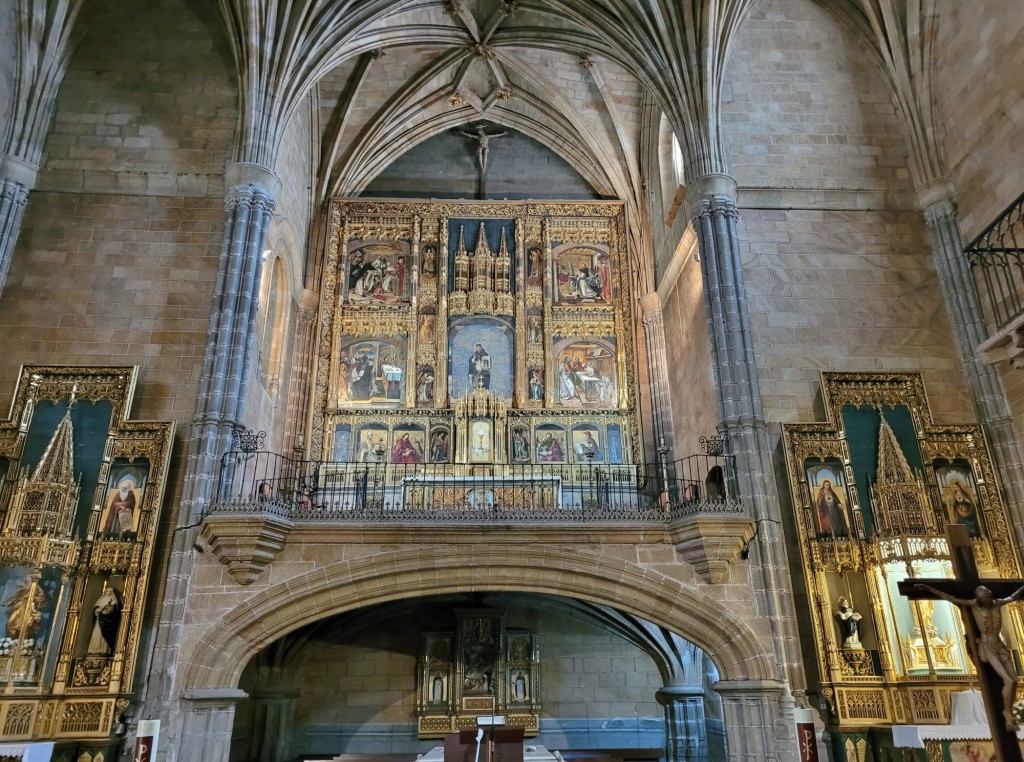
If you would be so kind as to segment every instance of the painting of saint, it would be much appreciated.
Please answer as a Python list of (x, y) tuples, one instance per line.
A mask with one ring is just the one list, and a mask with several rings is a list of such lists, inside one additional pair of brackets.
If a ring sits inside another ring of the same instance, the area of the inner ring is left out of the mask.
[(543, 276), (543, 253), (541, 247), (535, 246), (531, 246), (527, 252), (527, 275), (528, 281), (531, 285), (540, 284)]
[(437, 247), (431, 244), (427, 244), (422, 247), (420, 255), (421, 261), (421, 271), (423, 275), (434, 276), (437, 271)]
[(363, 463), (374, 463), (383, 462), (387, 451), (386, 442), (386, 426), (371, 424), (360, 430), (358, 434), (358, 447), (356, 461)]
[(424, 459), (424, 453), (422, 441), (422, 431), (395, 431), (395, 443), (392, 448), (391, 463), (421, 463)]
[(468, 368), (468, 382), (470, 387), (474, 390), (489, 390), (491, 378), (491, 361), (490, 356), (487, 352), (482, 343), (475, 343), (473, 354), (469, 357)]
[(339, 404), (372, 402), (377, 403), (386, 402), (401, 403), (404, 391), (405, 350), (391, 341), (368, 340), (354, 342), (346, 345), (340, 356), (338, 375)]
[(446, 427), (437, 427), (431, 431), (429, 460), (433, 463), (445, 463), (449, 462), (450, 442), (450, 434)]
[(811, 490), (813, 511), (817, 524), (817, 533), (822, 536), (845, 537), (849, 535), (846, 508), (846, 492), (839, 465), (825, 464), (808, 468), (808, 484)]
[(556, 255), (557, 267), (557, 297), (560, 304), (613, 304), (613, 293), (610, 255), (606, 250), (587, 247), (575, 247), (570, 245), (561, 249)]
[(573, 430), (573, 448), (575, 461), (580, 463), (595, 462), (601, 462), (603, 459), (602, 451), (597, 436), (598, 432), (594, 429), (584, 427), (584, 428)]
[(511, 325), (503, 320), (487, 317), (471, 316), (467, 318), (453, 319), (449, 330), (450, 384), (450, 394), (453, 399), (459, 399), (475, 391), (489, 391), (497, 397), (507, 399), (512, 396), (513, 342), (513, 331)]
[(132, 537), (138, 530), (138, 514), (141, 507), (146, 469), (135, 466), (112, 467), (105, 504), (106, 509), (100, 529), (103, 535), (117, 538)]
[(422, 366), (419, 370), (417, 375), (416, 390), (416, 402), (417, 406), (428, 406), (433, 404), (434, 398), (435, 373), (433, 368), (429, 366)]
[(435, 319), (433, 315), (420, 315), (419, 320), (418, 339), (420, 344), (433, 344), (435, 335)]
[(973, 473), (968, 465), (959, 463), (935, 469), (943, 502), (947, 507), (950, 521), (963, 525), (967, 530), (970, 537), (977, 538), (983, 535), (979, 513), (979, 502), (974, 484)]
[(538, 463), (565, 463), (564, 432), (558, 428), (545, 430), (539, 427), (536, 436), (535, 456)]
[(543, 373), (543, 368), (535, 367), (529, 369), (529, 400), (543, 401), (545, 396), (545, 387)]
[(556, 344), (556, 359), (557, 400), (562, 407), (583, 407), (608, 408), (617, 406), (618, 394), (615, 347), (613, 338), (598, 340), (570, 342), (563, 341)]
[(371, 244), (356, 249), (349, 254), (347, 280), (349, 301), (355, 304), (386, 304), (404, 301), (407, 297), (409, 278), (406, 255), (403, 250), (392, 245), (382, 244)]
[(518, 427), (512, 431), (511, 450), (511, 460), (518, 463), (529, 462), (530, 458), (530, 450), (527, 431), (524, 428)]

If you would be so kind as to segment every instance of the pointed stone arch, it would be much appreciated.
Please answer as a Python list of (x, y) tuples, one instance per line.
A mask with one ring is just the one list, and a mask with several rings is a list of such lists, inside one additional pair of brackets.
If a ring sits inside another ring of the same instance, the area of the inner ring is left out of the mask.
[(284, 635), (304, 625), (343, 612), (383, 602), (428, 595), (473, 591), (519, 591), (560, 595), (601, 604), (645, 618), (683, 636), (706, 651), (718, 667), (723, 680), (775, 680), (777, 675), (770, 653), (754, 630), (716, 599), (715, 591), (688, 584), (636, 563), (573, 548), (532, 545), (475, 544), (456, 546), (421, 547), (377, 553), (358, 559), (335, 562), (271, 586), (231, 609), (204, 631), (180, 672), (184, 676), (180, 689), (186, 692), (233, 689), (251, 656)]

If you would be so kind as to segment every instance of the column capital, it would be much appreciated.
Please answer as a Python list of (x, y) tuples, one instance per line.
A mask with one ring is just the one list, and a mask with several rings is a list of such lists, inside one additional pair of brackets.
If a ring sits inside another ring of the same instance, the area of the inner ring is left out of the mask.
[(645, 316), (653, 313), (661, 312), (662, 308), (662, 301), (660, 296), (657, 291), (652, 291), (641, 296), (639, 302), (642, 310)]
[(686, 192), (686, 201), (688, 206), (692, 208), (698, 204), (701, 199), (713, 196), (725, 196), (735, 200), (737, 196), (737, 183), (731, 176), (723, 174), (708, 174), (693, 179), (688, 182)]
[(0, 177), (16, 182), (31, 190), (35, 185), (39, 167), (15, 156), (6, 155), (0, 155)]
[(951, 201), (955, 195), (955, 190), (953, 185), (946, 177), (923, 184), (917, 188), (917, 194), (919, 205), (922, 210), (927, 210), (934, 205), (938, 203)]
[(235, 162), (227, 166), (225, 170), (225, 186), (230, 191), (235, 188), (241, 186), (253, 185), (265, 189), (271, 197), (276, 197), (281, 187), (281, 179), (271, 170), (258, 164), (247, 162)]

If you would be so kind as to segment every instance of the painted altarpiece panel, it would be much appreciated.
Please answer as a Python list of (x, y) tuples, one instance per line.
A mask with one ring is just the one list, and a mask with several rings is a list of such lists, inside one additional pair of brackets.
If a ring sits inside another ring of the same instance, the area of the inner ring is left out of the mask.
[[(784, 442), (807, 598), (811, 603), (804, 622), (814, 634), (817, 659), (813, 690), (824, 696), (830, 712), (828, 723), (838, 730), (865, 726), (868, 715), (881, 724), (948, 721), (949, 693), (969, 687), (973, 668), (967, 656), (963, 629), (957, 611), (944, 601), (912, 602), (898, 594), (897, 583), (910, 577), (949, 577), (952, 573), (944, 526), (962, 516), (977, 523), (971, 540), (983, 576), (1020, 577), (1019, 563), (1011, 542), (1007, 512), (995, 487), (995, 473), (980, 428), (970, 425), (940, 425), (932, 421), (922, 378), (916, 373), (822, 373), (826, 422), (783, 424)], [(1019, 611), (1006, 616), (1004, 636), (1018, 658), (1022, 632)], [(868, 679), (874, 693), (870, 710), (848, 697), (863, 695)]]
[(38, 366), (22, 368), (9, 420), (0, 423), (0, 460), (9, 464), (0, 496), (0, 593), (5, 629), (0, 645), (0, 682), (16, 693), (19, 718), (29, 706), (26, 722), (10, 722), (13, 704), (0, 698), (0, 741), (59, 738), (103, 745), (128, 705), (138, 666), (140, 629), (173, 438), (173, 423), (128, 421), (138, 370), (132, 367), (99, 368)]
[[(627, 464), (642, 461), (630, 287), (621, 264), (624, 220), (620, 203), (457, 202), (334, 200), (331, 207), (308, 438), (310, 458), (319, 459), (325, 454), (336, 462), (374, 462), (363, 439), (368, 432), (384, 435), (384, 462), (391, 462), (397, 427), (415, 423), (424, 431), (422, 463), (461, 465), (496, 463), (577, 462), (575, 445), (594, 446), (581, 435), (576, 442), (574, 412), (591, 411), (592, 437), (604, 463)], [(491, 432), (492, 454), (473, 453), (470, 434), (454, 427), (456, 402), (477, 391), (491, 392), (508, 406), (508, 423), (516, 423), (529, 445), (529, 460), (513, 459), (511, 425)], [(559, 426), (555, 453), (537, 457), (537, 426)], [(558, 394), (559, 354), (570, 360), (575, 393), (564, 400)], [(447, 454), (432, 455), (435, 426), (447, 426)], [(573, 292), (558, 289), (560, 266), (577, 284)]]
[(424, 632), (417, 664), (418, 695), (417, 700), (418, 734), (420, 738), (439, 738), (465, 727), (475, 727), (478, 715), (502, 714), (509, 727), (523, 727), (526, 736), (536, 736), (539, 730), (540, 656), (537, 631), (505, 628), (505, 613), (501, 608), (456, 609), (455, 632)]

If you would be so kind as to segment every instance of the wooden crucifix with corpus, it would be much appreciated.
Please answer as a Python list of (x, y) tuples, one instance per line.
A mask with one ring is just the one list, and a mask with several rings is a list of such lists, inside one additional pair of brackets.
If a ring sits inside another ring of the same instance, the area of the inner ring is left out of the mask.
[(1016, 668), (1009, 649), (1001, 637), (1003, 607), (1024, 597), (1024, 579), (983, 579), (979, 576), (973, 549), (966, 526), (950, 523), (947, 532), (954, 575), (951, 579), (907, 579), (898, 583), (901, 594), (912, 600), (929, 599), (947, 600), (960, 608), (966, 634), (968, 649), (976, 667), (994, 745), (1000, 762), (1023, 762), (1017, 736), (1018, 724), (1012, 711), (1018, 680)]

